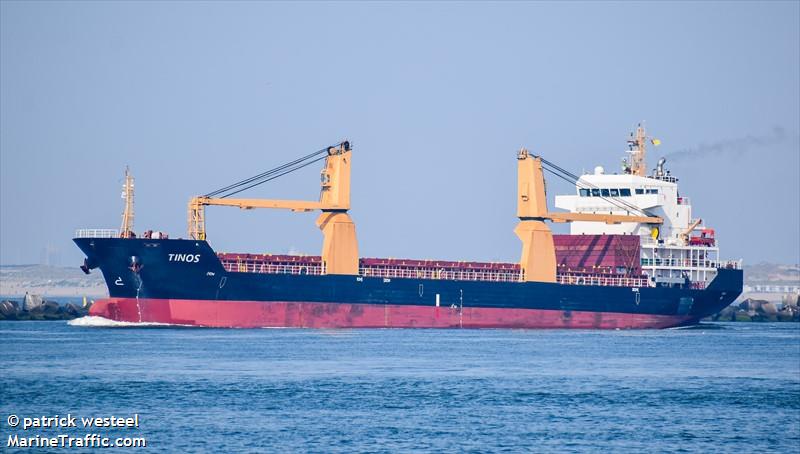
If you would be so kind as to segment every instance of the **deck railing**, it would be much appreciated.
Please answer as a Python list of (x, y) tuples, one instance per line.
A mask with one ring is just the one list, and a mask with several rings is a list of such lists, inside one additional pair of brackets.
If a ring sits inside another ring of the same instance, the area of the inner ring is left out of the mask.
[(653, 175), (649, 177), (658, 180), (672, 183), (676, 183), (678, 181), (677, 177), (670, 175)]
[(233, 272), (254, 273), (277, 274), (306, 275), (323, 275), (323, 266), (319, 265), (288, 265), (261, 263), (245, 262), (241, 262), (226, 260), (221, 260), (223, 266), (226, 271)]
[(743, 262), (740, 258), (740, 260), (730, 260), (722, 261), (718, 263), (718, 268), (735, 269), (742, 269)]
[(641, 258), (641, 266), (646, 267), (673, 267), (684, 268), (688, 267), (695, 268), (705, 268), (709, 269), (716, 268), (741, 269), (742, 264), (742, 260), (729, 260), (725, 261), (705, 260), (689, 259), (671, 258), (655, 259)]
[(115, 238), (119, 237), (119, 231), (116, 229), (77, 229), (75, 232), (75, 238)]
[[(523, 282), (522, 276), (519, 271), (508, 270), (504, 271), (490, 270), (456, 270), (425, 268), (410, 268), (361, 266), (358, 275), (365, 277), (445, 280), (495, 282)], [(222, 264), (225, 270), (231, 272), (277, 274), (306, 275), (324, 275), (324, 266), (313, 264), (291, 265), (250, 262), (227, 260), (222, 260)], [(628, 287), (645, 287), (649, 285), (647, 277), (633, 277), (611, 276), (591, 274), (557, 274), (557, 283), (571, 285), (617, 286)]]
[(655, 259), (641, 258), (641, 265), (650, 267), (655, 266), (675, 267), (708, 268), (715, 268), (720, 267), (720, 262), (713, 260), (684, 259), (682, 258), (659, 258)]
[[(420, 269), (377, 267), (359, 267), (359, 275), (367, 277), (432, 279), (485, 281), (502, 282), (517, 282), (521, 280), (519, 272), (485, 271), (454, 271), (442, 269)], [(308, 275), (324, 275), (324, 267), (320, 265), (288, 265), (221, 260), (225, 270), (231, 272), (241, 272), (275, 274)]]
[(561, 284), (576, 285), (611, 286), (634, 287), (647, 287), (649, 284), (647, 277), (624, 277), (593, 275), (564, 274), (559, 274), (556, 281)]
[(445, 280), (478, 281), (505, 282), (517, 282), (521, 281), (521, 274), (516, 271), (461, 270), (434, 269), (428, 268), (395, 268), (373, 267), (360, 267), (359, 272), (360, 276), (394, 278), (440, 279)]

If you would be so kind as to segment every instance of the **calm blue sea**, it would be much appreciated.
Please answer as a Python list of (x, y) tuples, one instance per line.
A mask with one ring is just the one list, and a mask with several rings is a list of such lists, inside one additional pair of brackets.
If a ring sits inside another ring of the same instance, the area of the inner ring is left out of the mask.
[[(391, 330), (329, 330), (275, 329), (233, 330), (162, 327), (90, 327), (84, 322), (0, 322), (0, 432), (5, 452), (9, 435), (40, 436), (99, 434), (146, 437), (150, 452), (494, 452), (798, 452), (800, 448), (800, 324), (713, 324), (691, 329), (656, 331)], [(7, 416), (25, 417), (67, 415), (80, 416), (126, 416), (139, 413), (139, 429), (10, 429)]]

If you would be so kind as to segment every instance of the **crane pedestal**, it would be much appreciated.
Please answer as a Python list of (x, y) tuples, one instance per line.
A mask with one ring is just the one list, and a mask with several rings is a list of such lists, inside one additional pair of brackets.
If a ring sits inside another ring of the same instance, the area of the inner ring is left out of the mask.
[(325, 274), (358, 275), (359, 260), (355, 226), (350, 216), (345, 212), (323, 212), (317, 219), (316, 224), (322, 232), (324, 237), (322, 252), (322, 261), (325, 267)]
[(556, 282), (556, 261), (555, 250), (552, 233), (548, 226), (542, 220), (521, 220), (514, 231), (523, 244), (520, 262), (521, 270), (524, 280), (530, 282)]

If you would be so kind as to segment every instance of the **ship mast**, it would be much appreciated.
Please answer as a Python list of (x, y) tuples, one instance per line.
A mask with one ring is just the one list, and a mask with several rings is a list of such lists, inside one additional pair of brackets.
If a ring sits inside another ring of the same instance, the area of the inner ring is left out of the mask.
[(120, 230), (120, 238), (129, 238), (133, 237), (134, 207), (134, 179), (130, 172), (128, 167), (126, 165), (124, 182), (122, 188), (122, 197), (125, 201), (125, 205), (122, 217), (122, 222)]
[(645, 176), (647, 171), (646, 164), (646, 135), (645, 130), (641, 123), (639, 123), (635, 133), (631, 133), (631, 139), (628, 140), (629, 153), (631, 153), (628, 170), (629, 174), (641, 176)]

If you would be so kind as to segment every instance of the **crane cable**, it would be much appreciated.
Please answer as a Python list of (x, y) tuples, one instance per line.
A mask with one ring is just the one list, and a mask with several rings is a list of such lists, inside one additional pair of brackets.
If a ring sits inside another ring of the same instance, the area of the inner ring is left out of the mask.
[(327, 150), (328, 149), (323, 149), (284, 164), (252, 177), (242, 180), (238, 182), (211, 192), (204, 195), (207, 197), (213, 197), (218, 195), (235, 189), (253, 182), (257, 180), (269, 177), (276, 173), (291, 167), (316, 156)]
[(225, 194), (220, 196), (220, 198), (226, 198), (251, 188), (262, 184), (280, 177), (292, 172), (299, 170), (312, 164), (327, 158), (327, 155), (307, 162), (303, 164), (287, 170), (283, 172), (265, 179), (256, 182), (231, 192)]
[[(553, 163), (542, 158), (540, 158), (542, 162), (561, 173), (569, 177), (569, 182), (574, 184), (580, 188), (587, 189), (601, 189), (588, 182), (581, 182), (580, 177)], [(630, 210), (637, 211), (644, 213), (640, 208), (614, 196), (608, 196), (608, 197), (600, 195), (599, 197), (616, 205), (622, 204)]]
[[(615, 206), (615, 207), (627, 212), (633, 212), (646, 217), (651, 216), (643, 210), (616, 197), (612, 196), (606, 196), (598, 195), (597, 197), (606, 201)], [(599, 188), (589, 183), (578, 181), (560, 174), (559, 173), (548, 168), (543, 169), (554, 175), (571, 184), (573, 184), (580, 189), (595, 189), (599, 190)]]
[[(576, 186), (580, 189), (594, 189), (601, 190), (598, 187), (588, 182), (580, 181), (580, 177), (543, 158), (539, 157), (544, 165), (543, 167), (545, 170), (567, 182)], [(613, 196), (601, 196), (597, 196), (624, 211), (630, 212), (632, 211), (646, 217), (650, 216), (647, 212), (635, 205)]]
[[(303, 168), (328, 157), (327, 152), (331, 147), (326, 147), (302, 157), (281, 165), (259, 174), (205, 194), (204, 197), (213, 197), (226, 198), (251, 188), (275, 179)], [(332, 146), (335, 147), (342, 145), (342, 142)]]

